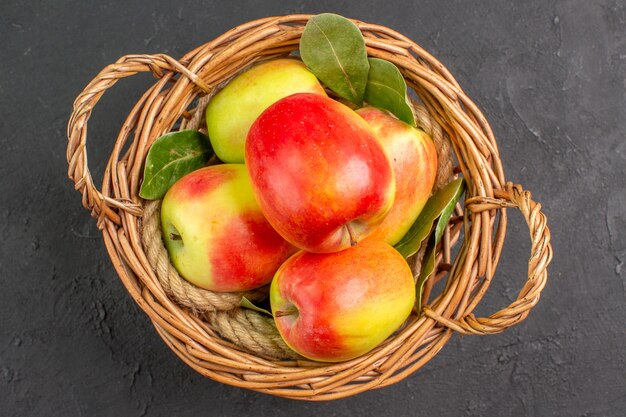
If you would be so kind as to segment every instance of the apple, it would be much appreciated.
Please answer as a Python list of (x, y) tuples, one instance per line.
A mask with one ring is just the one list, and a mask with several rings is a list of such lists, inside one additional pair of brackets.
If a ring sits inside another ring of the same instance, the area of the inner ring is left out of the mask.
[(395, 181), (390, 163), (381, 145), (365, 120), (343, 104), (324, 96), (310, 93), (298, 93), (279, 100), (263, 112), (250, 128), (246, 144), (246, 162), (256, 197), (265, 216), (279, 234), (295, 246), (310, 252), (325, 253), (346, 249), (368, 235), (383, 219), (392, 206), (395, 193)]
[(318, 254), (301, 251), (289, 258), (277, 271), (270, 288), (270, 303), (277, 329), (289, 347), (303, 356), (317, 361), (332, 362), (348, 360), (364, 354), (380, 344), (404, 322), (412, 310), (416, 295), (412, 272), (404, 258), (387, 243), (368, 239), (355, 246), (339, 252)]
[(368, 239), (384, 240), (391, 245), (396, 244), (408, 231), (419, 215), (430, 195), (435, 181), (437, 170), (437, 152), (433, 141), (424, 131), (415, 128), (398, 119), (389, 112), (373, 107), (366, 107), (355, 111), (369, 123), (386, 152), (392, 166), (396, 181), (396, 191), (395, 200), (392, 208), (381, 224), (371, 233)]
[(206, 120), (208, 133), (213, 149), (220, 160), (229, 163), (243, 163), (246, 137), (250, 127), (257, 117), (270, 105), (280, 99), (289, 95), (300, 92), (309, 92), (326, 96), (325, 90), (314, 75), (305, 66), (301, 61), (286, 58), (269, 61), (256, 65), (232, 79), (227, 85), (210, 100), (206, 110)]
[(276, 270), (296, 250), (277, 233), (264, 217), (255, 199), (245, 166), (241, 164), (223, 164), (206, 167), (192, 172), (179, 179), (168, 191), (163, 200), (161, 210), (161, 221), (164, 240), (172, 263), (182, 277), (199, 287), (214, 291), (241, 291), (260, 287), (270, 282)]

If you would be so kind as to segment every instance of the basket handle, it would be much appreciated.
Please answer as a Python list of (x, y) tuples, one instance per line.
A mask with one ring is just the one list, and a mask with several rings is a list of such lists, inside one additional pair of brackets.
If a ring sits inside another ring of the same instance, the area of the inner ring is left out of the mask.
[(496, 198), (480, 197), (473, 197), (466, 201), (467, 208), (474, 213), (506, 207), (516, 207), (520, 209), (530, 229), (531, 245), (531, 253), (528, 265), (528, 279), (515, 301), (507, 307), (485, 318), (476, 318), (472, 313), (458, 320), (445, 318), (435, 312), (427, 306), (424, 307), (424, 314), (442, 324), (462, 334), (474, 334), (481, 335), (498, 333), (524, 320), (539, 300), (541, 292), (547, 282), (547, 267), (551, 260), (553, 252), (550, 242), (550, 232), (547, 226), (546, 216), (541, 212), (541, 205), (531, 199), (531, 193), (520, 186), (508, 182), (504, 190), (493, 190)]
[(97, 218), (100, 230), (104, 227), (104, 220), (107, 219), (121, 226), (121, 219), (116, 209), (124, 210), (135, 215), (141, 215), (141, 207), (126, 199), (116, 199), (103, 195), (95, 186), (89, 169), (86, 146), (87, 134), (87, 124), (93, 109), (107, 89), (111, 87), (120, 79), (142, 72), (152, 72), (155, 77), (161, 78), (168, 73), (181, 73), (204, 91), (209, 91), (209, 88), (203, 80), (186, 68), (185, 64), (163, 54), (154, 55), (128, 55), (124, 56), (114, 63), (107, 66), (88, 84), (74, 102), (73, 109), (67, 128), (68, 145), (66, 156), (69, 165), (68, 176), (75, 184), (75, 189), (82, 193), (82, 205), (91, 212), (92, 217)]

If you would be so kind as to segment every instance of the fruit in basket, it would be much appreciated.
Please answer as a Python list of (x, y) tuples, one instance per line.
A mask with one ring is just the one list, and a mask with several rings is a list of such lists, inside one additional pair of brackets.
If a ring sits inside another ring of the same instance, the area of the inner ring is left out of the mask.
[(392, 208), (381, 224), (376, 228), (368, 238), (382, 240), (392, 245), (396, 244), (406, 233), (415, 221), (429, 198), (435, 179), (437, 171), (437, 152), (433, 141), (425, 132), (399, 120), (388, 112), (374, 107), (364, 107), (356, 112), (370, 124), (387, 153), (393, 169), (396, 181), (396, 197)]
[(256, 288), (270, 282), (276, 269), (296, 250), (274, 231), (261, 212), (253, 194), (249, 178), (245, 166), (241, 164), (223, 164), (202, 168), (184, 176), (169, 189), (164, 198), (161, 209), (161, 221), (164, 240), (172, 263), (183, 278), (200, 287), (215, 291), (240, 291)]
[(339, 252), (324, 254), (316, 254), (302, 251), (294, 255), (281, 266), (273, 279), (270, 290), (270, 302), (276, 325), (285, 342), (295, 351), (308, 358), (320, 361), (333, 362), (351, 359), (363, 354), (377, 346), (395, 331), (409, 316), (415, 301), (415, 290), (412, 272), (404, 258), (387, 243), (367, 239), (355, 246)]
[(232, 79), (227, 85), (210, 100), (206, 110), (206, 120), (208, 133), (213, 149), (220, 160), (229, 163), (243, 163), (245, 143), (249, 128), (258, 116), (273, 103), (282, 98), (295, 93), (304, 92), (310, 92), (326, 96), (325, 90), (314, 75), (299, 60), (286, 58), (273, 60), (256, 65)]
[(352, 110), (332, 99), (316, 94), (300, 93), (279, 100), (262, 113), (251, 127), (246, 144), (246, 163), (259, 204), (269, 222), (287, 240), (299, 248), (312, 252), (332, 252), (347, 248), (364, 238), (382, 221), (392, 205), (395, 193), (395, 181), (390, 163), (384, 151), (367, 122)]

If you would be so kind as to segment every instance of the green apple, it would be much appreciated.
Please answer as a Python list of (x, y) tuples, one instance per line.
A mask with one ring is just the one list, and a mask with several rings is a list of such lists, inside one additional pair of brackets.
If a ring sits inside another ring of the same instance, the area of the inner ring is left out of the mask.
[(206, 120), (209, 138), (216, 154), (220, 160), (230, 163), (244, 163), (244, 152), (246, 138), (250, 127), (255, 120), (265, 109), (278, 100), (295, 93), (304, 92), (314, 93), (326, 96), (325, 90), (314, 75), (309, 71), (300, 60), (286, 58), (273, 60), (256, 65), (232, 79), (229, 83), (210, 100), (206, 110)]
[(325, 254), (317, 254), (301, 251), (289, 258), (277, 271), (270, 288), (270, 302), (276, 325), (285, 342), (295, 351), (308, 358), (319, 361), (332, 362), (348, 360), (366, 353), (378, 345), (394, 332), (406, 319), (412, 310), (416, 295), (412, 272), (404, 258), (386, 242), (366, 240), (343, 251)]
[(161, 210), (161, 221), (164, 240), (172, 263), (182, 277), (199, 287), (214, 291), (241, 291), (256, 288), (269, 283), (278, 267), (296, 250), (271, 227), (264, 217), (253, 195), (250, 181), (245, 166), (241, 164), (224, 164), (206, 167), (192, 172), (179, 179), (168, 191), (163, 200)]
[(383, 221), (370, 235), (368, 239), (384, 240), (393, 246), (405, 235), (417, 218), (430, 196), (437, 172), (437, 152), (433, 141), (424, 131), (415, 128), (399, 120), (389, 112), (373, 107), (365, 107), (356, 112), (369, 123), (386, 152), (392, 166), (396, 181), (396, 194), (392, 208)]

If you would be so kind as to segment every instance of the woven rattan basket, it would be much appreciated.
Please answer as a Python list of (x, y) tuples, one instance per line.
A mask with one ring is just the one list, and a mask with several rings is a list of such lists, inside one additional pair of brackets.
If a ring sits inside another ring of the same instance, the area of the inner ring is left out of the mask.
[[(354, 21), (364, 34), (369, 55), (391, 61), (399, 68), (420, 102), (415, 108), (419, 125), (436, 140), (441, 160), (454, 161), (455, 168), (439, 174), (438, 183), (445, 183), (451, 175), (463, 175), (467, 186), (463, 207), (459, 204), (448, 225), (438, 252), (436, 272), (425, 285), (423, 310), (410, 316), (402, 328), (375, 350), (359, 358), (342, 363), (326, 364), (303, 360), (288, 349), (277, 334), (271, 319), (254, 311), (238, 307), (242, 294), (216, 294), (195, 288), (180, 279), (169, 263), (158, 230), (158, 203), (145, 202), (138, 195), (145, 158), (152, 141), (173, 129), (202, 128), (203, 110), (213, 93), (234, 75), (254, 62), (284, 56), (296, 50), (309, 15), (293, 15), (267, 18), (246, 23), (197, 48), (178, 60), (164, 55), (128, 55), (103, 69), (76, 99), (68, 128), (68, 150), (69, 175), (82, 195), (82, 203), (96, 219), (112, 263), (129, 293), (151, 320), (162, 339), (190, 367), (213, 380), (279, 396), (305, 400), (330, 400), (393, 384), (412, 374), (437, 354), (455, 332), (480, 335), (498, 333), (523, 320), (538, 301), (547, 278), (546, 269), (552, 257), (549, 231), (541, 208), (521, 186), (506, 183), (497, 145), (487, 121), (444, 66), (411, 40), (386, 27)], [(88, 167), (87, 150), (87, 122), (99, 98), (120, 79), (142, 72), (151, 72), (158, 80), (137, 102), (122, 127), (111, 154), (100, 191), (95, 187)], [(507, 207), (519, 208), (528, 224), (532, 243), (527, 280), (513, 304), (483, 319), (471, 314), (487, 290), (496, 269), (505, 236)], [(245, 295), (254, 300), (263, 296), (263, 290)]]

